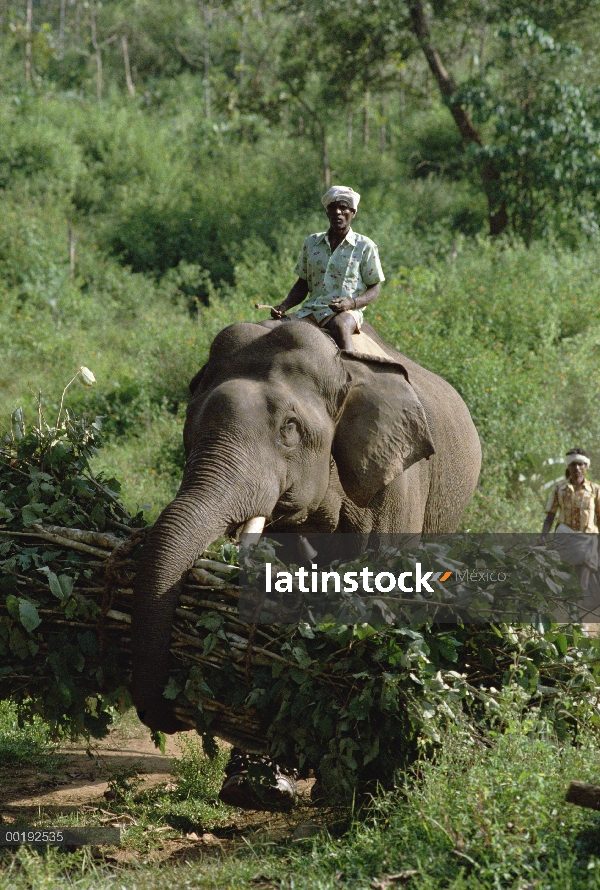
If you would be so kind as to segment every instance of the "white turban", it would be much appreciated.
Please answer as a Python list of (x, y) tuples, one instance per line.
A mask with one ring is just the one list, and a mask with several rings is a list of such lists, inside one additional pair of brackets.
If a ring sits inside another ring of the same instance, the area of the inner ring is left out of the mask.
[(353, 210), (357, 209), (360, 199), (360, 195), (351, 188), (342, 186), (332, 186), (322, 198), (321, 201), (325, 208), (330, 204), (337, 201), (342, 201), (348, 204)]
[(575, 462), (582, 463), (589, 467), (590, 463), (590, 459), (586, 456), (575, 453), (571, 453), (566, 455), (566, 461), (568, 466)]

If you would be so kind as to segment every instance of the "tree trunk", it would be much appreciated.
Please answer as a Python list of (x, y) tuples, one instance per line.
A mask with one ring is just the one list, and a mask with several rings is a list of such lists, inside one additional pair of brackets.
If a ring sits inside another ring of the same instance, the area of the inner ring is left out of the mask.
[(380, 149), (382, 154), (386, 152), (387, 148), (387, 115), (388, 101), (386, 96), (382, 100), (382, 112), (380, 132)]
[[(413, 31), (425, 56), (432, 74), (435, 78), (443, 98), (460, 132), (465, 145), (473, 142), (481, 146), (483, 142), (479, 133), (473, 124), (465, 108), (452, 100), (457, 91), (457, 85), (453, 77), (446, 69), (436, 48), (433, 43), (422, 0), (409, 0), (409, 7)], [(499, 171), (493, 161), (489, 160), (483, 166), (481, 172), (482, 183), (488, 203), (488, 215), (490, 235), (494, 236), (502, 233), (508, 224), (508, 215)]]
[(103, 78), (103, 71), (101, 51), (100, 45), (97, 36), (96, 18), (95, 1), (90, 2), (90, 16), (91, 40), (96, 60), (97, 75), (96, 76), (96, 89), (98, 101), (102, 100)]
[(25, 33), (26, 37), (25, 48), (25, 64), (26, 82), (29, 87), (32, 83), (32, 30), (33, 4), (32, 0), (27, 0), (26, 15), (26, 26)]
[(132, 98), (135, 96), (135, 87), (132, 79), (131, 72), (127, 37), (123, 34), (121, 40), (124, 60), (126, 84), (129, 94)]
[(74, 281), (75, 275), (76, 253), (76, 237), (73, 228), (69, 224), (69, 257), (70, 279)]
[(206, 117), (209, 121), (211, 117), (211, 100), (210, 77), (211, 60), (210, 59), (210, 38), (211, 12), (205, 2), (202, 5), (203, 10), (204, 28), (204, 81), (205, 111)]
[(78, 47), (81, 43), (81, 33), (82, 29), (81, 22), (81, 12), (80, 3), (76, 0), (75, 4), (74, 25), (74, 29), (75, 43)]
[(59, 34), (58, 47), (59, 45), (59, 58), (62, 62), (64, 58), (65, 52), (65, 37), (66, 15), (66, 0), (61, 0), (60, 5)]
[(246, 29), (246, 14), (243, 14), (242, 17), (240, 43), (239, 56), (239, 87), (241, 88), (243, 85), (245, 77), (245, 68), (246, 62), (245, 51)]
[(325, 189), (329, 190), (331, 183), (331, 178), (329, 156), (327, 132), (326, 127), (322, 124), (322, 141), (323, 163), (325, 185)]

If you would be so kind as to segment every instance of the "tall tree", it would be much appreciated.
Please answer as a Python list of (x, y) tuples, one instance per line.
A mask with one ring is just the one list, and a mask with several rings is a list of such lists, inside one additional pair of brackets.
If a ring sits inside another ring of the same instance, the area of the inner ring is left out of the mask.
[[(465, 145), (473, 143), (483, 147), (483, 139), (472, 121), (467, 109), (458, 96), (458, 84), (443, 62), (439, 51), (434, 43), (422, 0), (408, 0), (412, 28), (442, 95), (457, 126)], [(499, 172), (493, 157), (487, 156), (481, 167), (481, 175), (483, 187), (488, 204), (489, 231), (491, 235), (501, 234), (506, 228), (509, 222), (505, 197)]]
[(25, 65), (26, 81), (28, 86), (32, 84), (32, 34), (33, 12), (33, 4), (32, 0), (26, 0), (26, 15), (25, 38)]

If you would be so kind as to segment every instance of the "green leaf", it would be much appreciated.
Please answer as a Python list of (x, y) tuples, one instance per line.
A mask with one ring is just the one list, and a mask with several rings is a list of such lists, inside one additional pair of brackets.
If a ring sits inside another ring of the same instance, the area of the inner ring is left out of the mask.
[(90, 519), (101, 531), (104, 530), (106, 523), (106, 514), (104, 509), (101, 504), (96, 504), (92, 510), (90, 514)]
[(566, 636), (562, 633), (558, 633), (555, 638), (554, 642), (558, 650), (562, 656), (566, 655), (568, 648), (568, 642)]
[(71, 596), (73, 591), (74, 581), (72, 578), (64, 574), (58, 576), (46, 566), (38, 569), (47, 576), (49, 585), (51, 591), (57, 598), (63, 602)]
[(153, 730), (151, 733), (151, 738), (154, 744), (160, 751), (163, 756), (166, 752), (166, 736), (163, 732)]
[(41, 620), (38, 614), (36, 606), (27, 599), (19, 598), (18, 608), (20, 621), (23, 626), (28, 632), (32, 632), (34, 630), (41, 624)]
[(216, 646), (218, 642), (218, 636), (214, 633), (210, 633), (204, 640), (203, 655), (205, 656), (209, 654)]
[(90, 631), (87, 631), (77, 636), (79, 646), (84, 655), (88, 657), (96, 658), (98, 654), (98, 640), (95, 634)]
[(78, 605), (77, 601), (73, 598), (68, 598), (64, 601), (65, 607), (65, 619), (70, 620), (76, 616), (78, 612)]
[(46, 510), (46, 506), (42, 504), (30, 503), (21, 508), (21, 512), (23, 524), (28, 527), (38, 523)]
[(361, 641), (370, 637), (376, 634), (377, 632), (374, 628), (367, 623), (363, 623), (355, 626), (354, 629), (354, 634), (355, 638)]
[(0, 519), (4, 519), (10, 522), (14, 518), (14, 514), (0, 499)]
[(198, 620), (196, 627), (204, 627), (210, 631), (215, 632), (221, 628), (223, 623), (222, 617), (217, 612), (209, 612)]
[(168, 682), (164, 690), (163, 695), (166, 698), (170, 700), (175, 700), (181, 691), (181, 688), (171, 676), (168, 681)]
[(445, 659), (453, 663), (456, 663), (458, 659), (457, 646), (456, 641), (447, 637), (440, 637), (437, 641), (438, 650)]
[(292, 649), (292, 653), (298, 663), (302, 668), (307, 669), (311, 666), (312, 660), (310, 656), (307, 652), (305, 648), (301, 646), (297, 646)]
[(13, 594), (9, 594), (5, 599), (7, 611), (12, 618), (20, 622), (19, 603), (19, 598)]
[(22, 660), (26, 659), (30, 653), (27, 644), (27, 642), (17, 627), (14, 627), (11, 632), (9, 640), (9, 646), (12, 653)]
[(314, 633), (312, 628), (307, 622), (303, 621), (299, 623), (298, 628), (299, 633), (304, 637), (308, 639), (314, 639)]
[(379, 755), (380, 745), (380, 739), (379, 735), (376, 735), (369, 751), (365, 756), (363, 762), (365, 766)]
[(429, 720), (433, 718), (436, 713), (436, 709), (435, 705), (429, 702), (424, 702), (422, 705), (422, 715), (425, 720)]

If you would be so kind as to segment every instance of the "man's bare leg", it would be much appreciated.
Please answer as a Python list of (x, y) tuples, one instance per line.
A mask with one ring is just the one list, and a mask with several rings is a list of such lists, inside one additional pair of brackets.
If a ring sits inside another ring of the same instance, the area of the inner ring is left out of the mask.
[(349, 311), (344, 311), (333, 316), (324, 326), (332, 336), (339, 347), (348, 352), (355, 352), (354, 345), (352, 341), (352, 334), (356, 333), (358, 329), (355, 317)]

